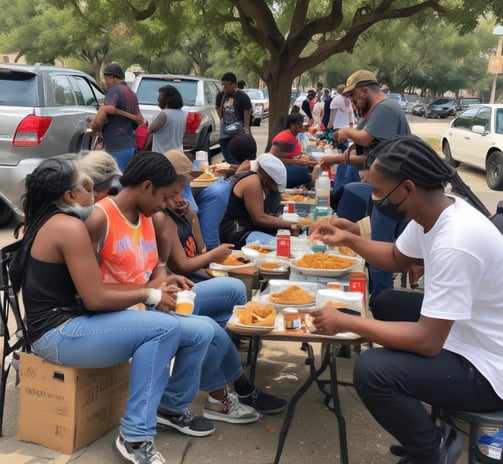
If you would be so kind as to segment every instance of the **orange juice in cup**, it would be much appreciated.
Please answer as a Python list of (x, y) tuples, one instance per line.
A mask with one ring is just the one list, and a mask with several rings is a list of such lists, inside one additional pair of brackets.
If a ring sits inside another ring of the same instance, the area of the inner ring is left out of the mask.
[(194, 307), (195, 293), (189, 290), (182, 290), (177, 293), (177, 297), (175, 313), (179, 314), (192, 314)]

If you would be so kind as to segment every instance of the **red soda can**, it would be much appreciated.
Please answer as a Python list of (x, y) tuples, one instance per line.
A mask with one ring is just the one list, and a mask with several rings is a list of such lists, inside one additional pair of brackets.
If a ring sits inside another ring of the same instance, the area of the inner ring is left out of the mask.
[(288, 213), (295, 213), (295, 203), (293, 202), (288, 202), (287, 205), (288, 209)]

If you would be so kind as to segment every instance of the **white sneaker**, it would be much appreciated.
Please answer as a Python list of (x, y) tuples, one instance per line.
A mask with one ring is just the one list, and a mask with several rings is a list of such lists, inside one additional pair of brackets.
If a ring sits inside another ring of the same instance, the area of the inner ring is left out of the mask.
[(124, 462), (135, 464), (165, 464), (165, 460), (155, 447), (153, 441), (147, 441), (136, 443), (132, 443), (125, 441), (123, 437), (119, 434), (112, 446), (113, 452)]
[(216, 403), (210, 402), (209, 398), (206, 400), (203, 412), (203, 416), (209, 419), (222, 421), (230, 423), (241, 424), (255, 422), (260, 418), (260, 414), (253, 408), (244, 404), (240, 403), (238, 397), (233, 393), (227, 393), (225, 397), (220, 401)]

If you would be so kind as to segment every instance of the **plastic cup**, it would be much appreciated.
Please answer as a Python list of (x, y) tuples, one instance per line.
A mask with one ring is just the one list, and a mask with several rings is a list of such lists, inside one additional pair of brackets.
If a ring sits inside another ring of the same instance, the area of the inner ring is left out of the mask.
[(192, 314), (194, 307), (194, 302), (196, 294), (192, 291), (186, 290), (182, 290), (177, 293), (176, 307), (175, 312), (179, 314)]

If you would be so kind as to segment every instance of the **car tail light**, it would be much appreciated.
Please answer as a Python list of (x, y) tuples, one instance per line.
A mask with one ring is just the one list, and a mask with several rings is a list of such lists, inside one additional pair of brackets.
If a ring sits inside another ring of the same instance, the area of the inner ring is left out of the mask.
[(34, 146), (39, 145), (46, 133), (52, 121), (52, 117), (42, 117), (33, 115), (29, 115), (23, 119), (18, 126), (13, 141), (13, 146), (23, 147), (28, 146)]
[(200, 125), (202, 117), (200, 113), (193, 112), (189, 112), (187, 116), (186, 123), (185, 133), (192, 134), (196, 133)]

